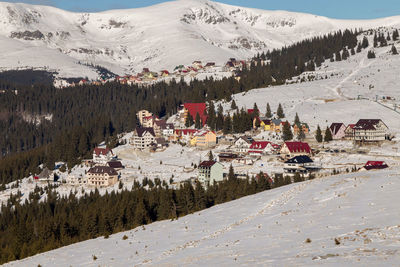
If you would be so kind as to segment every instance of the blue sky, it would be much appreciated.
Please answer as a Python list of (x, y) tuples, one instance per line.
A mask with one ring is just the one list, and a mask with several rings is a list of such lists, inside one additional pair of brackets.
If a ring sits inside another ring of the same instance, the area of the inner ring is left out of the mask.
[[(334, 18), (347, 19), (366, 19), (384, 17), (389, 16), (400, 15), (400, 0), (216, 0), (228, 4), (242, 6), (272, 10), (284, 10), (309, 13), (326, 16)], [(84, 11), (91, 12), (113, 9), (143, 7), (159, 3), (166, 2), (166, 0), (15, 0), (6, 0), (9, 2), (22, 2), (36, 4), (52, 5), (60, 8), (72, 11)]]

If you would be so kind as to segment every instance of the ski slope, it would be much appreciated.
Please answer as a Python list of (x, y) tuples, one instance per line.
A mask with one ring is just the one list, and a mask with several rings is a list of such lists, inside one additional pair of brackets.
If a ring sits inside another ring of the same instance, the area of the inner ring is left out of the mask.
[(143, 8), (122, 10), (114, 10), (97, 13), (79, 13), (69, 12), (52, 7), (16, 3), (0, 2), (0, 49), (7, 52), (0, 59), (0, 69), (13, 69), (31, 67), (39, 67), (57, 71), (61, 77), (81, 77), (96, 78), (97, 74), (94, 70), (79, 63), (87, 63), (103, 66), (120, 75), (140, 71), (144, 66), (156, 71), (163, 69), (173, 70), (178, 64), (191, 64), (194, 60), (211, 61), (220, 65), (232, 57), (244, 59), (254, 56), (258, 52), (279, 48), (297, 41), (342, 29), (390, 27), (400, 27), (400, 16), (373, 20), (337, 20), (309, 14), (251, 9), (202, 0), (178, 0)]
[[(400, 261), (400, 205), (398, 194), (400, 187), (400, 168), (398, 162), (389, 169), (377, 171), (361, 172), (316, 179), (275, 189), (227, 203), (171, 221), (162, 221), (110, 236), (108, 239), (100, 238), (79, 243), (5, 265), (7, 266), (105, 266), (180, 266), (184, 265), (199, 266), (313, 266), (318, 265), (339, 266), (396, 266)], [(124, 235), (128, 236), (128, 240), (121, 240)], [(334, 243), (336, 238), (340, 244)], [(93, 255), (98, 259), (93, 261)]]

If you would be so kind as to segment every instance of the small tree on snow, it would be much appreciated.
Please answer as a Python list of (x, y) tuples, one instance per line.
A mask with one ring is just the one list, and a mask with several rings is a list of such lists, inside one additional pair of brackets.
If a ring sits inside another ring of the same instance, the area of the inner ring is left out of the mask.
[(397, 55), (398, 53), (398, 52), (395, 46), (394, 45), (393, 43), (391, 50), (391, 52), (393, 55)]

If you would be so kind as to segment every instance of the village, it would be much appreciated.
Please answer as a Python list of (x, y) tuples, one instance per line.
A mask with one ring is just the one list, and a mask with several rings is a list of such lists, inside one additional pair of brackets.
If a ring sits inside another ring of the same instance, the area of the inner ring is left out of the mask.
[(179, 65), (174, 68), (174, 70), (168, 70), (164, 69), (159, 71), (153, 71), (146, 67), (142, 69), (142, 71), (135, 74), (120, 76), (100, 75), (101, 77), (97, 80), (81, 79), (76, 82), (71, 82), (68, 86), (97, 85), (105, 84), (109, 82), (116, 82), (121, 84), (130, 85), (148, 86), (162, 81), (169, 83), (172, 79), (179, 80), (182, 78), (187, 79), (202, 79), (206, 77), (213, 77), (217, 78), (222, 77), (226, 77), (234, 75), (236, 79), (240, 79), (238, 73), (240, 71), (245, 67), (249, 68), (252, 63), (256, 63), (256, 61), (250, 60), (238, 60), (235, 58), (231, 58), (222, 66), (217, 65), (215, 62), (203, 62), (199, 60), (193, 61), (191, 65), (183, 66), (185, 65)]
[[(246, 113), (252, 120), (248, 131), (236, 134), (224, 133), (224, 130), (214, 131), (207, 125), (208, 117), (207, 113), (208, 105), (204, 103), (184, 103), (177, 114), (167, 119), (160, 119), (148, 110), (140, 110), (137, 114), (139, 125), (134, 131), (121, 136), (120, 141), (121, 145), (112, 149), (103, 144), (94, 149), (91, 159), (84, 160), (80, 166), (75, 168), (66, 175), (46, 169), (32, 179), (37, 182), (54, 182), (56, 177), (60, 185), (73, 186), (80, 186), (84, 188), (104, 188), (117, 186), (117, 184), (132, 184), (136, 181), (158, 180), (167, 182), (174, 187), (179, 187), (182, 183), (190, 182), (194, 185), (197, 181), (205, 187), (227, 179), (231, 166), (234, 170), (235, 177), (244, 179), (254, 177), (267, 179), (272, 185), (276, 177), (290, 177), (290, 179), (309, 179), (347, 172), (387, 168), (388, 164), (383, 160), (378, 160), (368, 155), (366, 150), (390, 144), (392, 136), (389, 129), (381, 119), (360, 119), (353, 124), (346, 125), (342, 123), (335, 122), (325, 129), (312, 132), (308, 123), (301, 122), (297, 115), (293, 123), (283, 118), (279, 119), (277, 114), (267, 114), (270, 119), (256, 109), (247, 109)], [(349, 162), (349, 158), (354, 158), (355, 162)], [(225, 119), (231, 116), (226, 114)]]

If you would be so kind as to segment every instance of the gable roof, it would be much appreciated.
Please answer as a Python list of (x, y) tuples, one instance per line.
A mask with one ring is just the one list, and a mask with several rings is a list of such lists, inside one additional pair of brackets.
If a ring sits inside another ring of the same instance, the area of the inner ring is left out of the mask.
[(266, 141), (254, 141), (250, 147), (250, 149), (265, 149), (270, 142)]
[(346, 128), (346, 130), (349, 129), (353, 129), (356, 124), (349, 124)]
[(286, 163), (304, 164), (305, 163), (313, 163), (313, 161), (310, 157), (303, 155), (301, 156), (297, 156), (290, 159), (285, 162)]
[(365, 164), (364, 168), (368, 170), (373, 169), (381, 169), (386, 168), (389, 166), (383, 161), (369, 161)]
[(175, 129), (175, 131), (174, 131), (176, 135), (180, 136), (185, 135), (193, 135), (197, 132), (199, 131), (196, 129)]
[(238, 138), (235, 142), (236, 143), (237, 141), (241, 139), (243, 140), (250, 145), (254, 142), (254, 139), (250, 136), (242, 136)]
[(336, 135), (339, 131), (342, 126), (346, 126), (342, 123), (332, 123), (330, 127), (330, 129), (333, 135)]
[(353, 129), (362, 130), (374, 130), (376, 129), (376, 125), (382, 121), (379, 119), (360, 119), (356, 124)]
[(145, 133), (150, 133), (154, 138), (155, 136), (154, 130), (153, 128), (145, 127), (143, 128), (136, 128), (136, 132), (139, 137), (143, 137), (143, 135), (147, 134)]
[(155, 119), (154, 124), (163, 129), (164, 128), (166, 127), (166, 121), (164, 120), (156, 120)]
[(107, 162), (107, 165), (112, 168), (116, 169), (117, 168), (124, 168), (124, 167), (121, 162), (122, 161), (109, 161), (111, 162)]
[(211, 167), (217, 163), (216, 161), (204, 161), (200, 163), (199, 167), (207, 167), (205, 168)]
[(97, 155), (97, 156), (104, 155), (108, 155), (106, 154), (111, 153), (113, 156), (113, 153), (111, 149), (107, 148), (101, 148), (97, 147), (95, 148), (93, 153)]
[(95, 174), (103, 174), (107, 173), (109, 175), (118, 175), (118, 174), (115, 170), (115, 169), (108, 166), (95, 166), (91, 168), (90, 168), (88, 172), (88, 173)]
[(275, 125), (280, 125), (281, 124), (281, 120), (279, 119), (272, 119), (271, 122)]
[(185, 103), (184, 106), (185, 109), (188, 110), (189, 113), (192, 117), (194, 121), (196, 117), (197, 112), (199, 115), (203, 125), (205, 124), (207, 119), (207, 115), (205, 115), (206, 111), (206, 104), (204, 103)]
[(302, 142), (286, 142), (284, 143), (291, 153), (301, 152), (305, 152), (309, 154), (311, 153), (311, 149), (308, 143)]

